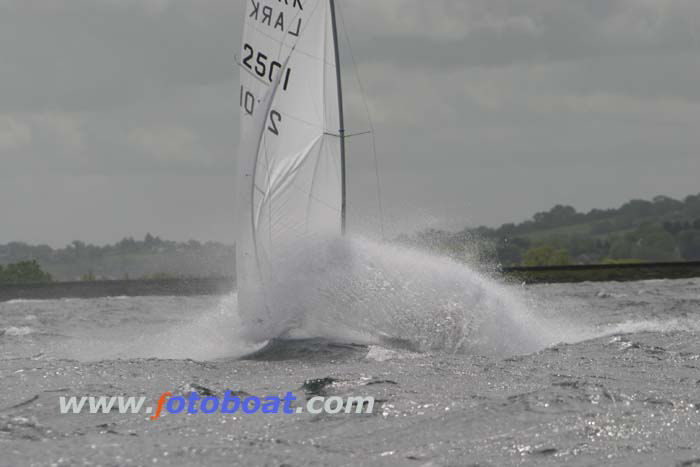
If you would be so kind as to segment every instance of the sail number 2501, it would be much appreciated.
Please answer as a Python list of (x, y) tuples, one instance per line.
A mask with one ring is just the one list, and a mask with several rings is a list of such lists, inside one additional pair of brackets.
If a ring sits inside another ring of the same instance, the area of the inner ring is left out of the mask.
[[(270, 60), (267, 55), (259, 51), (256, 53), (251, 45), (246, 43), (243, 47), (245, 53), (242, 62), (244, 66), (261, 78), (266, 79), (271, 82), (273, 82), (276, 76), (275, 74), (276, 70), (281, 70), (282, 64), (274, 60)], [(282, 86), (283, 90), (287, 90), (291, 74), (291, 68), (287, 68), (284, 78), (282, 80)]]

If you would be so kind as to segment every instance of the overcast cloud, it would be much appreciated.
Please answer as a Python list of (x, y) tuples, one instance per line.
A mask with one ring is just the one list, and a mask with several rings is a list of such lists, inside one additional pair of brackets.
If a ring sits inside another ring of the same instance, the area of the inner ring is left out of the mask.
[[(700, 191), (700, 2), (691, 0), (339, 0), (375, 122), (386, 209), (391, 232), (410, 231), (429, 225), (457, 227), (523, 220), (535, 212), (561, 202), (583, 209), (614, 206), (632, 198), (666, 194), (679, 197)], [(14, 240), (61, 245), (74, 239), (103, 243), (150, 232), (169, 238), (232, 241), (235, 156), (238, 144), (237, 70), (233, 59), (239, 48), (243, 2), (235, 0), (0, 0), (0, 242)], [(365, 227), (377, 219), (373, 166), (367, 138), (359, 137), (350, 144), (351, 223)], [(346, 60), (347, 97), (352, 130), (365, 131), (367, 124), (350, 60)]]

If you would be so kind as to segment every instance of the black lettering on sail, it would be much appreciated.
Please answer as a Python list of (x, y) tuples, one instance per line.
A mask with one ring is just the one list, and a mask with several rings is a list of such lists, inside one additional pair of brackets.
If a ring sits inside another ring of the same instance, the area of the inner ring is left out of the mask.
[[(278, 9), (268, 5), (262, 0), (251, 0), (249, 17), (255, 21), (273, 28), (282, 32), (286, 31), (285, 24), (285, 12), (283, 6)], [(296, 14), (292, 16), (296, 18), (295, 24), (291, 24), (288, 33), (295, 37), (299, 37), (302, 29), (302, 18)], [(289, 6), (291, 2), (293, 7), (303, 11), (303, 6), (300, 0), (277, 0), (277, 3)]]
[(260, 4), (259, 0), (256, 4), (255, 0), (251, 0), (252, 8), (251, 12), (249, 16), (251, 18), (255, 18), (253, 19), (258, 20), (258, 17)]
[(261, 21), (264, 25), (266, 22), (268, 26), (271, 26), (272, 8), (268, 6), (264, 6), (262, 11), (263, 13), (263, 17)]
[[(293, 0), (292, 6), (293, 8), (297, 8), (301, 11), (303, 11), (303, 7), (301, 1), (302, 0)], [(282, 3), (282, 1), (285, 5), (289, 6), (289, 1), (291, 0), (278, 0), (278, 3)]]
[(284, 31), (284, 14), (285, 13), (281, 12), (280, 13), (274, 27), (279, 30)]
[(295, 37), (299, 37), (301, 30), (302, 19), (300, 18), (297, 19), (296, 29), (295, 31), (290, 29), (289, 34)]

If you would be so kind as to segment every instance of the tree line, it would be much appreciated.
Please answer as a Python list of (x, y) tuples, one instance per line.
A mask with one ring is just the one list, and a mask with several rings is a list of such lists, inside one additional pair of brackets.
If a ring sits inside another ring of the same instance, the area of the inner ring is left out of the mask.
[(81, 241), (75, 241), (62, 248), (53, 248), (47, 245), (31, 245), (21, 242), (16, 242), (0, 245), (0, 264), (12, 264), (33, 261), (56, 280), (63, 281), (108, 279), (109, 280), (171, 277), (176, 278), (233, 276), (235, 272), (235, 250), (233, 246), (215, 242), (202, 243), (194, 240), (179, 242), (164, 240), (149, 233), (140, 241), (129, 236), (113, 244), (99, 246)]
[(700, 261), (700, 194), (678, 200), (665, 196), (659, 196), (651, 200), (633, 200), (616, 209), (594, 209), (587, 213), (582, 213), (570, 206), (557, 205), (548, 211), (535, 214), (531, 219), (519, 224), (509, 223), (496, 228), (482, 227), (465, 229), (459, 232), (448, 232), (434, 229), (421, 232), (413, 236), (398, 237), (401, 242), (428, 248), (458, 259), (489, 261), (505, 266), (533, 266), (633, 262)]
[[(463, 261), (506, 266), (532, 266), (609, 263), (681, 261), (700, 261), (700, 194), (678, 200), (665, 196), (659, 196), (651, 200), (633, 200), (616, 209), (594, 209), (584, 214), (569, 206), (557, 205), (548, 211), (535, 214), (531, 219), (518, 224), (509, 223), (496, 228), (485, 227), (469, 228), (454, 232), (433, 229), (398, 237), (397, 242), (431, 250)], [(132, 279), (235, 276), (235, 246), (212, 242), (201, 243), (197, 241), (179, 242), (164, 240), (149, 233), (141, 241), (130, 237), (110, 245), (98, 246), (76, 240), (63, 248), (54, 249), (47, 245), (32, 246), (18, 241), (0, 246), (0, 270), (0, 283), (44, 282), (58, 280)]]
[(48, 273), (42, 270), (40, 265), (35, 261), (24, 261), (4, 266), (0, 265), (0, 285), (24, 284), (35, 283), (47, 283), (52, 281), (52, 276)]

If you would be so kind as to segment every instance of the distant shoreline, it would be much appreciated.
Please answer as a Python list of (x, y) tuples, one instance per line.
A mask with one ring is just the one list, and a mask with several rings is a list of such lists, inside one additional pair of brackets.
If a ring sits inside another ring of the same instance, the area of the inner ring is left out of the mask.
[(43, 284), (0, 285), (0, 302), (22, 299), (46, 300), (68, 298), (97, 298), (127, 296), (131, 297), (142, 296), (187, 296), (210, 295), (223, 295), (232, 292), (235, 288), (235, 282), (234, 278), (221, 277), (217, 278), (181, 279), (135, 280), (64, 282), (55, 282)]
[(502, 272), (509, 279), (531, 284), (573, 283), (590, 282), (629, 282), (647, 280), (670, 279), (686, 279), (700, 277), (700, 261), (690, 262), (633, 263), (613, 264), (530, 267), (517, 267), (503, 268)]
[[(235, 279), (228, 277), (214, 277), (210, 278), (95, 281), (73, 282), (56, 282), (44, 284), (0, 285), (0, 302), (22, 299), (46, 300), (68, 298), (98, 298), (127, 296), (131, 297), (144, 296), (211, 296), (232, 293), (235, 289)], [(659, 279), (684, 279), (700, 277), (700, 262), (682, 262), (680, 263), (660, 263), (538, 267), (522, 267), (504, 268), (501, 272), (505, 281), (532, 284), (574, 283), (587, 282), (624, 282)]]

